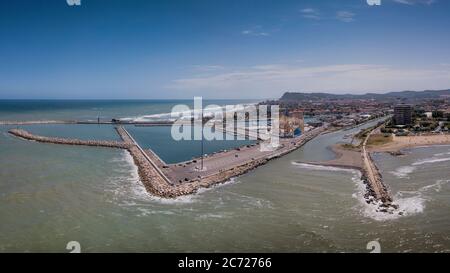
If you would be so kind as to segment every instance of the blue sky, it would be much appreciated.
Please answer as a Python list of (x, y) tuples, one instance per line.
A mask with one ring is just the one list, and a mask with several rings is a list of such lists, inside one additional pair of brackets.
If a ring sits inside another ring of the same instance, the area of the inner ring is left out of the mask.
[(0, 0), (0, 98), (72, 98), (76, 99), (117, 98), (191, 98), (195, 95), (211, 98), (276, 98), (286, 91), (346, 93), (378, 92), (450, 88), (450, 0), (381, 0), (381, 6), (369, 6), (365, 0), (277, 0), (179, 0), (150, 1), (124, 0), (81, 0), (81, 6), (68, 6), (65, 0)]

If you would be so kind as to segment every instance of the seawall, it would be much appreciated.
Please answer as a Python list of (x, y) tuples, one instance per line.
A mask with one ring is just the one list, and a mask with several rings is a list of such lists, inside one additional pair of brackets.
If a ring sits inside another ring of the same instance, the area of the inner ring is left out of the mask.
[(324, 132), (326, 129), (322, 127), (296, 141), (294, 145), (286, 145), (273, 152), (245, 162), (237, 166), (229, 167), (225, 166), (220, 171), (204, 177), (199, 177), (190, 181), (176, 184), (169, 180), (160, 167), (163, 161), (158, 162), (159, 157), (151, 151), (150, 154), (143, 150), (127, 131), (124, 127), (120, 126), (115, 129), (123, 141), (107, 141), (85, 140), (39, 136), (20, 129), (10, 129), (9, 133), (18, 137), (28, 140), (46, 143), (70, 145), (78, 145), (102, 147), (125, 149), (129, 151), (134, 161), (138, 168), (140, 179), (148, 192), (155, 195), (166, 198), (172, 198), (197, 192), (201, 188), (207, 188), (213, 185), (227, 181), (231, 178), (241, 175), (260, 166), (265, 164), (271, 160), (275, 159), (291, 152), (297, 149), (318, 135)]

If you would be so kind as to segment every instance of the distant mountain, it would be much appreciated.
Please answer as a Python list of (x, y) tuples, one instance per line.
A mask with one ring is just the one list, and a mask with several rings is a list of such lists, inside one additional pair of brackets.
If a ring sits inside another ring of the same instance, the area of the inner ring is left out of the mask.
[(414, 91), (406, 91), (383, 93), (385, 94), (370, 93), (358, 95), (352, 94), (341, 94), (319, 93), (306, 93), (288, 92), (284, 93), (280, 100), (283, 101), (294, 101), (317, 100), (321, 100), (326, 99), (330, 100), (341, 99), (364, 99), (387, 100), (394, 100), (398, 99), (401, 100), (408, 99), (406, 100), (427, 99), (433, 99), (446, 97), (450, 97), (450, 89), (445, 90), (436, 90)]

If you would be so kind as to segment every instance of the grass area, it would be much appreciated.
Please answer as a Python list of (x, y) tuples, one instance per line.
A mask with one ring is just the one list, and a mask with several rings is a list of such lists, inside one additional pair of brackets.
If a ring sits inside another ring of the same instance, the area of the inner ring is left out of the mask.
[(371, 127), (369, 128), (360, 130), (360, 132), (358, 132), (355, 136), (356, 138), (361, 140), (365, 139), (367, 135), (373, 128)]
[(359, 146), (356, 146), (352, 144), (346, 143), (344, 144), (340, 144), (339, 146), (344, 149), (348, 150), (359, 151)]
[(370, 146), (374, 146), (386, 144), (394, 140), (391, 134), (373, 134), (375, 135), (371, 135), (367, 143)]

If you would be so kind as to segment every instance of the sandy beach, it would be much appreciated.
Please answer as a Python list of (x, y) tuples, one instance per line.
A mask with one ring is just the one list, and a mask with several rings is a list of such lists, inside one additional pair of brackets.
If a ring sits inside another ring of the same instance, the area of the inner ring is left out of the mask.
[[(393, 136), (392, 141), (385, 144), (379, 145), (369, 146), (368, 149), (369, 153), (378, 152), (398, 153), (402, 149), (422, 146), (443, 145), (450, 144), (450, 134), (443, 134), (441, 135), (432, 135), (410, 136)], [(306, 162), (309, 164), (313, 164), (329, 166), (362, 169), (363, 165), (360, 148), (354, 147), (349, 147), (342, 144), (335, 144), (329, 148), (336, 154), (336, 158), (332, 160), (317, 162)]]
[(335, 144), (329, 148), (336, 154), (336, 158), (331, 160), (318, 162), (306, 162), (309, 164), (338, 167), (357, 169), (359, 170), (362, 169), (361, 151), (357, 148), (347, 148), (340, 144)]
[(439, 145), (450, 144), (450, 134), (441, 134), (439, 135), (430, 135), (408, 136), (394, 136), (392, 141), (388, 143), (382, 145), (369, 147), (369, 152), (397, 152), (402, 149), (423, 146)]

